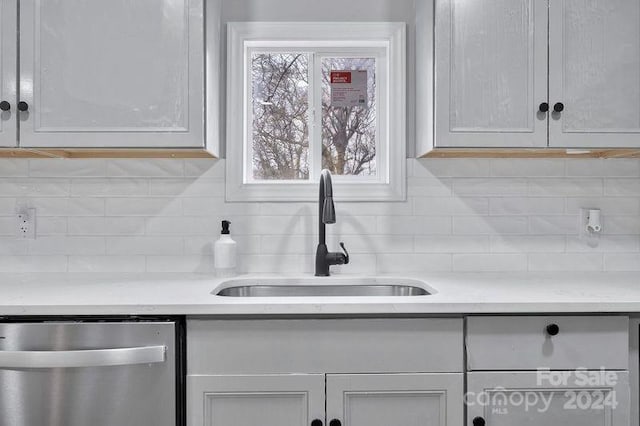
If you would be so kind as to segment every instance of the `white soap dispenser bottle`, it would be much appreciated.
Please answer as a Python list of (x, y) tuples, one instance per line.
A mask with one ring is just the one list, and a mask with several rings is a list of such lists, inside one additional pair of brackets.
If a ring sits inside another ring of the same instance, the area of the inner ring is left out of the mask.
[(224, 220), (222, 222), (222, 229), (220, 237), (214, 244), (214, 266), (217, 277), (230, 277), (236, 275), (236, 252), (237, 243), (231, 238), (229, 229), (230, 221)]

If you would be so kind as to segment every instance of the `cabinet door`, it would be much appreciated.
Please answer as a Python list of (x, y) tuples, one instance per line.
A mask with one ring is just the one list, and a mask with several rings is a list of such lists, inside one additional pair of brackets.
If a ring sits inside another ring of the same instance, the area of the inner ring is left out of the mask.
[(178, 0), (168, 1), (146, 0), (20, 0), (20, 99), (28, 104), (28, 111), (20, 113), (20, 145), (42, 147), (203, 147), (203, 98), (204, 76), (203, 7), (202, 0)]
[(547, 102), (547, 70), (548, 0), (436, 0), (436, 86), (436, 126), (435, 143), (437, 147), (543, 147), (547, 145), (547, 114), (538, 111), (540, 103)]
[(640, 0), (555, 0), (550, 2), (550, 99), (552, 108), (555, 103), (562, 103), (565, 109), (559, 113), (553, 113), (550, 122), (550, 145), (557, 147), (640, 147)]
[(0, 147), (15, 147), (17, 143), (16, 94), (17, 30), (17, 0), (0, 0), (0, 101), (4, 101), (8, 102), (10, 106), (10, 110), (6, 111), (0, 111)]
[(187, 425), (192, 426), (308, 426), (315, 418), (324, 422), (325, 404), (324, 375), (320, 374), (303, 375), (221, 376), (187, 376), (188, 391), (187, 396)]
[(391, 425), (406, 426), (460, 426), (463, 422), (463, 374), (399, 374), (327, 375), (327, 424), (334, 419), (340, 420), (344, 426), (387, 426)]
[(570, 371), (540, 372), (485, 372), (468, 374), (468, 392), (466, 396), (468, 425), (472, 425), (475, 418), (480, 417), (484, 419), (487, 425), (496, 426), (529, 425), (598, 426), (629, 426), (630, 414), (628, 372), (612, 371), (574, 372)]

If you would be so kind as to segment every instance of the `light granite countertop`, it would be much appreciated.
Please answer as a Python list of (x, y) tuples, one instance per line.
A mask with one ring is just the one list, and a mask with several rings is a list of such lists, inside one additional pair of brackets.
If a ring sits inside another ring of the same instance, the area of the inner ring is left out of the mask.
[[(215, 296), (216, 291), (225, 286), (224, 280), (205, 275), (164, 274), (0, 274), (0, 316), (43, 315), (278, 315), (395, 315), (535, 313), (627, 313), (640, 312), (640, 273), (482, 273), (414, 274), (406, 276), (383, 276), (385, 281), (393, 282), (395, 278), (421, 279), (435, 293), (427, 296), (401, 297), (329, 297), (307, 298), (300, 297), (240, 298)], [(258, 280), (272, 275), (236, 277)], [(323, 284), (328, 282), (326, 278), (312, 278)], [(339, 279), (352, 277), (347, 275), (338, 275)]]

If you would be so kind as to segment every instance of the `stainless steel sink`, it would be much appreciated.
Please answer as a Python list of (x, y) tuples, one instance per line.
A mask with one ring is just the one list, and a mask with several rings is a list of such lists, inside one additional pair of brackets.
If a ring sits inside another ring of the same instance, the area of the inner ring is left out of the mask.
[(400, 280), (404, 282), (391, 283), (390, 280), (370, 279), (279, 279), (257, 280), (233, 280), (222, 284), (221, 289), (214, 291), (216, 295), (230, 297), (352, 297), (356, 296), (363, 297), (388, 297), (425, 296), (433, 294), (425, 288), (424, 283), (416, 280)]

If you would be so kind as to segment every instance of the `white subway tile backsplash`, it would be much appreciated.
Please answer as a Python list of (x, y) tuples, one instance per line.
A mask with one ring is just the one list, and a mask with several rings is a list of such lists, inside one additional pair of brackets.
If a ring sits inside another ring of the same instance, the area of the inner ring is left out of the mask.
[(605, 266), (606, 270), (611, 271), (629, 272), (633, 271), (635, 272), (640, 271), (640, 254), (630, 253), (619, 254), (605, 254)]
[(140, 179), (116, 178), (114, 179), (89, 179), (83, 180), (73, 179), (71, 182), (71, 196), (77, 196), (106, 197), (143, 197), (149, 194), (149, 181)]
[(52, 159), (39, 159), (29, 160), (29, 176), (34, 177), (102, 177), (106, 176), (106, 160), (96, 159), (77, 159), (56, 158)]
[(225, 175), (225, 165), (224, 161), (213, 159), (186, 159), (184, 165), (184, 173), (186, 177), (200, 177), (212, 179), (224, 179)]
[(578, 215), (572, 216), (531, 216), (529, 219), (529, 230), (531, 234), (540, 235), (562, 235), (577, 234), (579, 229), (578, 224)]
[(16, 201), (16, 206), (25, 207), (31, 207), (36, 209), (36, 213), (38, 217), (56, 216), (60, 217), (65, 216), (71, 217), (80, 216), (104, 216), (105, 212), (105, 200), (98, 198), (21, 198)]
[(172, 177), (183, 177), (185, 173), (184, 161), (169, 159), (144, 159), (132, 161), (124, 158), (124, 160), (109, 160), (107, 163), (107, 176), (112, 177), (159, 177), (163, 178)]
[(67, 256), (6, 256), (0, 255), (0, 273), (17, 273), (32, 272), (41, 273), (64, 272), (68, 271)]
[(610, 179), (608, 178), (604, 180), (604, 194), (608, 196), (619, 196), (640, 197), (640, 179)]
[(480, 216), (476, 217), (453, 217), (453, 234), (469, 235), (502, 234), (527, 234), (527, 218), (518, 216)]
[(119, 272), (125, 273), (146, 272), (146, 260), (144, 256), (68, 256), (68, 272), (80, 272), (87, 273), (92, 272), (96, 273)]
[(28, 240), (22, 239), (17, 239), (13, 237), (0, 237), (0, 256), (23, 256), (28, 254)]
[(68, 220), (68, 235), (101, 235), (105, 236), (116, 235), (132, 235), (143, 234), (145, 230), (145, 225), (144, 218), (136, 217), (79, 217)]
[(205, 218), (185, 217), (153, 217), (146, 220), (146, 235), (179, 235), (188, 236), (215, 235), (216, 232), (219, 232), (219, 221)]
[[(393, 253), (414, 253), (414, 237), (410, 236), (396, 235), (377, 235), (351, 235), (345, 238), (328, 238), (327, 243), (331, 251), (340, 251), (338, 244), (339, 240), (343, 240), (348, 251), (355, 254), (362, 253), (372, 253), (376, 254)], [(317, 244), (317, 238), (312, 238), (311, 241), (304, 242), (312, 248), (311, 252), (315, 253), (315, 248)]]
[[(405, 217), (381, 216), (377, 218), (377, 234), (385, 234), (404, 235), (418, 235), (425, 234), (434, 235), (451, 234), (452, 230), (452, 218), (447, 216), (415, 216)], [(376, 232), (373, 229), (369, 232)]]
[(0, 216), (0, 236), (12, 236), (16, 235), (17, 227), (17, 221), (16, 217), (12, 216)]
[(203, 197), (205, 197), (224, 193), (225, 189), (224, 181), (219, 179), (192, 179), (184, 178), (179, 180), (175, 179), (154, 179), (150, 180), (150, 187), (149, 189), (150, 195), (157, 196)]
[(450, 254), (427, 254), (416, 253), (412, 254), (379, 254), (376, 259), (377, 273), (393, 273), (404, 272), (408, 273), (419, 272), (447, 272), (451, 271), (452, 258)]
[[(327, 226), (327, 245), (335, 252), (343, 240), (352, 255), (352, 264), (333, 268), (334, 274), (470, 271), (638, 270), (640, 250), (640, 160), (560, 159), (408, 159), (407, 201), (388, 203), (364, 203), (336, 202), (337, 224)], [(0, 271), (145, 272), (212, 272), (214, 242), (219, 236), (221, 219), (231, 220), (232, 235), (238, 243), (239, 271), (255, 273), (313, 273), (318, 227), (317, 203), (227, 203), (224, 197), (225, 160), (193, 159), (34, 160), (4, 159), (0, 161)], [(578, 211), (585, 207), (602, 209), (604, 230), (595, 248), (578, 238)], [(15, 236), (17, 206), (37, 208), (37, 240), (19, 240)]]
[(578, 178), (565, 178), (561, 179), (555, 178), (544, 178), (536, 179), (529, 179), (529, 188), (528, 192), (529, 196), (598, 196), (603, 194), (603, 183), (602, 179)]
[(450, 197), (446, 198), (442, 197), (416, 197), (414, 200), (414, 214), (417, 216), (438, 216), (487, 215), (489, 212), (489, 199), (485, 198), (469, 197), (464, 197), (456, 198)]
[(495, 159), (491, 161), (491, 175), (497, 177), (559, 177), (565, 175), (565, 161), (556, 159)]
[(0, 216), (1, 216), (8, 215), (6, 216), (13, 215), (16, 211), (16, 199), (12, 198), (0, 198)]
[(605, 235), (601, 235), (598, 237), (588, 239), (577, 237), (567, 237), (567, 252), (638, 252), (640, 249), (640, 236), (636, 235), (625, 235), (621, 236)]
[(602, 233), (606, 235), (636, 235), (640, 234), (640, 216), (603, 216), (602, 218), (603, 226)]
[(574, 271), (601, 271), (603, 268), (603, 254), (597, 254), (553, 253), (535, 253), (529, 255), (529, 271), (565, 271), (569, 272)]
[(58, 236), (56, 237), (42, 237), (29, 241), (29, 254), (34, 255), (106, 255), (104, 238), (96, 237), (74, 237)]
[(489, 236), (446, 236), (432, 235), (430, 236), (415, 236), (415, 253), (484, 253), (489, 251)]
[(63, 236), (67, 235), (68, 231), (68, 217), (42, 217), (38, 216), (36, 220), (36, 230), (38, 237), (47, 236)]
[(629, 215), (640, 216), (640, 197), (636, 198), (612, 197), (582, 197), (576, 198), (570, 197), (566, 199), (566, 212), (569, 214), (578, 214), (581, 208), (600, 208), (603, 216), (609, 216), (613, 215), (622, 216)]
[(28, 177), (28, 161), (24, 160), (16, 159), (5, 159), (0, 160), (0, 177)]
[(413, 164), (412, 172), (413, 176), (422, 178), (427, 177), (487, 177), (491, 175), (491, 160), (487, 159), (467, 159), (463, 160), (457, 159), (422, 159), (414, 161), (410, 160)]
[(437, 197), (448, 196), (452, 194), (453, 183), (452, 179), (415, 178), (413, 176), (408, 179), (408, 184), (407, 193), (409, 197), (418, 197), (423, 196), (428, 197), (435, 196)]
[(564, 198), (548, 197), (492, 197), (489, 201), (490, 210), (488, 214), (495, 215), (558, 215), (565, 213), (565, 202)]
[(454, 179), (453, 192), (455, 196), (521, 196), (527, 194), (527, 179), (507, 178), (470, 179)]
[[(10, 196), (11, 197), (64, 197), (70, 195), (70, 182), (68, 179), (16, 178), (2, 178), (0, 181), (0, 197)], [(0, 158), (0, 162), (5, 161)]]
[(142, 198), (134, 200), (127, 198), (110, 198), (106, 199), (106, 208), (105, 212), (107, 216), (182, 216), (182, 201), (178, 199), (166, 197), (168, 198)]
[(190, 255), (192, 256), (147, 256), (146, 261), (146, 268), (147, 272), (161, 272), (174, 273), (178, 272), (191, 273), (209, 273), (214, 272), (213, 261), (211, 257), (205, 256)]
[(636, 159), (585, 159), (575, 160), (567, 161), (567, 176), (577, 176), (620, 177), (640, 177), (640, 160)]
[(487, 272), (506, 271), (515, 272), (527, 270), (527, 256), (524, 254), (453, 254), (453, 270), (461, 272)]
[(565, 252), (566, 244), (564, 236), (502, 236), (492, 236), (490, 242), (490, 251), (494, 253), (535, 253), (539, 252), (544, 253), (558, 253)]
[(106, 255), (182, 255), (184, 252), (184, 240), (180, 237), (164, 237), (129, 236), (125, 237), (110, 237), (106, 238)]

